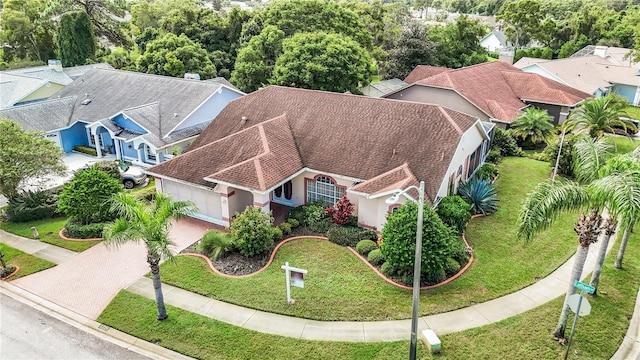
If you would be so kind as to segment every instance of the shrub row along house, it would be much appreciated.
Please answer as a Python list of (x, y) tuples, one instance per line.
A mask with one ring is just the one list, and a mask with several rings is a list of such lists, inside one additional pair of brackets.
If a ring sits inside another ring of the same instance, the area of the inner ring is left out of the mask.
[(200, 208), (196, 217), (227, 227), (233, 215), (251, 205), (274, 211), (317, 201), (333, 206), (344, 194), (355, 204), (359, 225), (381, 229), (387, 213), (401, 204), (387, 205), (384, 201), (393, 193), (424, 180), (426, 184), (426, 197), (432, 205), (454, 190), (459, 181), (467, 179), (483, 162), (488, 152), (494, 125), (470, 115), (436, 105), (275, 86), (270, 86), (230, 102), (226, 107), (182, 155), (148, 169), (148, 173), (155, 177), (157, 190), (171, 195), (176, 200), (192, 200)]
[(47, 100), (0, 110), (0, 116), (15, 120), (23, 129), (43, 132), (47, 138), (55, 142), (67, 153), (77, 146), (84, 146), (96, 149), (96, 156), (100, 158), (109, 153), (119, 159), (143, 166), (154, 165), (172, 157), (187, 147), (223, 108), (230, 101), (244, 94), (224, 80), (198, 81), (109, 69), (92, 69)]
[(477, 117), (482, 120), (495, 123), (505, 129), (529, 106), (545, 110), (554, 118), (553, 122), (556, 126), (564, 122), (573, 108), (592, 95), (540, 75), (524, 72), (504, 62), (495, 61), (457, 69), (452, 69), (428, 66), (418, 66), (404, 79), (408, 86), (384, 96), (385, 98), (428, 103), (436, 103)]

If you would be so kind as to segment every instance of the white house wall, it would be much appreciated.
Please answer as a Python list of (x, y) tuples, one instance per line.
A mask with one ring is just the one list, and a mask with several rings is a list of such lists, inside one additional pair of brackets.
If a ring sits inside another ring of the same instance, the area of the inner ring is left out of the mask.
[(213, 191), (180, 183), (165, 179), (162, 179), (160, 186), (156, 185), (156, 189), (160, 189), (165, 194), (171, 196), (174, 200), (191, 201), (198, 207), (198, 213), (193, 217), (219, 224), (222, 217), (221, 198), (220, 194)]

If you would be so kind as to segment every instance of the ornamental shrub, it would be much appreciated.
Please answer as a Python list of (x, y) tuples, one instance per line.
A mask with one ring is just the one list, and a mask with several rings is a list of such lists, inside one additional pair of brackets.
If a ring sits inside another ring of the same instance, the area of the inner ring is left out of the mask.
[[(381, 251), (385, 258), (394, 268), (399, 275), (413, 274), (417, 225), (418, 205), (413, 202), (407, 202), (395, 211), (389, 214), (381, 235), (385, 239), (381, 247)], [(422, 256), (421, 260), (423, 273), (426, 273), (442, 269), (451, 252), (450, 245), (455, 237), (455, 232), (442, 222), (434, 210), (425, 205), (424, 211), (422, 241)]]
[(281, 241), (284, 237), (283, 231), (278, 227), (274, 227), (273, 230), (273, 240), (276, 241)]
[[(299, 206), (289, 210), (286, 215), (286, 217), (287, 221), (294, 220), (298, 221), (298, 225), (304, 223), (304, 215), (303, 206)], [(291, 225), (295, 228), (296, 226)]]
[(371, 251), (378, 248), (376, 242), (366, 239), (368, 240), (362, 240), (357, 243), (356, 247), (356, 251), (362, 255), (366, 255)]
[(274, 243), (274, 227), (272, 227), (272, 219), (271, 215), (264, 212), (258, 207), (248, 205), (244, 212), (237, 214), (229, 229), (229, 233), (233, 240), (234, 245), (243, 256), (250, 257), (255, 256), (263, 253), (272, 247)]
[(322, 206), (315, 204), (310, 204), (303, 206), (302, 210), (303, 214), (303, 218), (302, 223), (306, 226), (311, 226), (325, 218), (326, 218), (325, 214), (325, 210)]
[(499, 164), (502, 160), (503, 157), (502, 156), (499, 149), (493, 149), (491, 150), (490, 150), (487, 156), (486, 161), (495, 164)]
[(105, 172), (115, 179), (119, 181), (120, 181), (120, 171), (117, 163), (114, 161), (102, 160), (104, 161), (99, 161), (90, 166), (92, 167)]
[(370, 251), (368, 255), (367, 260), (373, 265), (378, 265), (382, 264), (385, 260), (385, 259), (380, 250), (381, 249), (375, 249), (371, 251)]
[(427, 284), (430, 285), (438, 284), (446, 279), (446, 275), (445, 271), (442, 267), (441, 269), (432, 270), (428, 272), (423, 272), (423, 276)]
[(64, 227), (64, 231), (66, 236), (70, 238), (83, 239), (98, 238), (102, 238), (103, 231), (105, 224), (103, 223), (96, 223), (86, 224), (78, 223), (75, 219), (71, 219), (67, 221)]
[(456, 260), (452, 258), (448, 258), (445, 264), (444, 270), (447, 276), (449, 277), (454, 275), (461, 269), (461, 265)]
[(498, 171), (495, 165), (490, 163), (485, 163), (478, 169), (476, 171), (474, 175), (476, 178), (486, 180), (491, 182), (498, 174)]
[(53, 191), (47, 190), (34, 191), (28, 190), (22, 192), (15, 196), (9, 198), (6, 210), (10, 222), (25, 222), (55, 217), (56, 216), (57, 200), (57, 196)]
[(343, 195), (343, 197), (338, 201), (334, 207), (326, 210), (332, 209), (327, 212), (331, 217), (334, 224), (341, 225), (346, 225), (350, 223), (352, 214), (354, 210), (354, 206), (346, 196), (347, 195)]
[(380, 268), (380, 272), (384, 275), (388, 277), (394, 276), (395, 274), (395, 270), (393, 266), (387, 261), (382, 264)]
[(461, 267), (462, 266), (466, 265), (470, 258), (470, 254), (467, 250), (467, 247), (461, 237), (456, 237), (450, 245), (451, 252), (450, 257), (457, 261)]
[(436, 208), (436, 211), (442, 222), (450, 227), (460, 234), (465, 230), (467, 224), (471, 217), (471, 206), (467, 203), (459, 196), (455, 195), (447, 196), (442, 199)]
[(57, 211), (66, 215), (81, 224), (98, 223), (114, 219), (115, 215), (110, 211), (109, 200), (116, 193), (122, 191), (122, 187), (118, 180), (115, 179), (108, 174), (96, 168), (88, 168), (77, 171), (69, 182), (65, 184), (62, 192), (58, 198), (58, 202)]
[(209, 230), (204, 234), (197, 247), (197, 250), (201, 253), (207, 256), (213, 260), (217, 260), (221, 256), (232, 249), (233, 245), (232, 238), (227, 234), (214, 230)]
[(362, 240), (370, 240), (370, 234), (371, 230), (358, 227), (346, 226), (331, 226), (327, 232), (327, 236), (329, 241), (343, 246), (348, 246), (356, 248), (358, 243)]
[(523, 151), (519, 148), (515, 139), (508, 131), (496, 127), (491, 149), (496, 149), (500, 151), (500, 156), (519, 156)]
[(287, 220), (287, 223), (290, 224), (291, 228), (296, 228), (300, 226), (300, 222), (296, 219), (295, 218), (291, 218)]
[(97, 156), (97, 152), (96, 149), (88, 146), (78, 145), (77, 145), (73, 147), (73, 151), (80, 152), (78, 153), (83, 153), (88, 155)]
[(482, 214), (486, 215), (497, 211), (498, 205), (497, 192), (495, 188), (495, 185), (485, 180), (480, 180), (475, 178), (471, 178), (465, 182), (461, 182), (458, 188), (458, 193), (471, 207), (471, 214)]
[(283, 236), (286, 236), (290, 234), (292, 229), (292, 228), (291, 224), (287, 222), (283, 222), (278, 225), (278, 227), (282, 232)]

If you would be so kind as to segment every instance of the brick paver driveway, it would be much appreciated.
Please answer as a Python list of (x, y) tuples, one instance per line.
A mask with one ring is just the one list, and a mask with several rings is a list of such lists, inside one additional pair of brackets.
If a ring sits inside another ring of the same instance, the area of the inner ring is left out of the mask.
[[(131, 243), (117, 248), (108, 248), (101, 243), (50, 269), (12, 281), (13, 284), (64, 307), (91, 319), (95, 320), (118, 292), (134, 282), (149, 271), (146, 261), (146, 251), (144, 245)], [(197, 241), (208, 228), (213, 228), (214, 225), (198, 220), (187, 218), (173, 224), (171, 231), (171, 237), (176, 245), (173, 250), (177, 253)]]

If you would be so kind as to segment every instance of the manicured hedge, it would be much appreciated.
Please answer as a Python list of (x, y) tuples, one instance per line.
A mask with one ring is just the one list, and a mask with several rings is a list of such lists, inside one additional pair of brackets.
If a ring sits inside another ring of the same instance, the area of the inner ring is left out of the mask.
[(94, 148), (86, 146), (78, 145), (77, 145), (73, 147), (73, 149), (74, 151), (90, 155), (97, 156), (97, 150)]
[(74, 220), (69, 220), (65, 225), (65, 233), (67, 237), (74, 238), (82, 239), (97, 238), (101, 238), (102, 236), (103, 229), (105, 225), (104, 223), (97, 223), (85, 225), (77, 224), (72, 221)]

